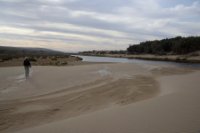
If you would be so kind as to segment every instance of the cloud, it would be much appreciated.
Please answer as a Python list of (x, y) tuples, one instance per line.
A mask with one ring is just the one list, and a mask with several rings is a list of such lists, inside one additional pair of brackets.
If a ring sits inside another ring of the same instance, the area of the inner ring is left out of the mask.
[[(184, 36), (199, 35), (200, 27), (198, 22), (200, 21), (200, 8), (199, 10), (200, 3), (196, 0), (190, 0), (192, 1), (184, 0), (185, 1), (178, 0), (175, 2), (171, 0), (148, 0), (144, 1), (136, 0), (129, 0), (125, 1), (117, 0), (97, 0), (93, 1), (81, 0), (37, 0), (33, 1), (23, 0), (0, 0), (0, 6), (1, 10), (0, 15), (1, 18), (0, 23), (0, 38), (5, 41), (0, 44), (1, 45), (19, 45), (26, 46), (25, 42), (29, 42), (30, 45), (37, 46), (44, 46), (50, 48), (62, 49), (64, 47), (71, 51), (79, 51), (93, 49), (125, 49), (129, 44), (138, 43), (141, 41), (159, 39), (180, 35)], [(13, 43), (8, 43), (9, 38)], [(16, 40), (16, 43), (12, 41), (12, 39)]]

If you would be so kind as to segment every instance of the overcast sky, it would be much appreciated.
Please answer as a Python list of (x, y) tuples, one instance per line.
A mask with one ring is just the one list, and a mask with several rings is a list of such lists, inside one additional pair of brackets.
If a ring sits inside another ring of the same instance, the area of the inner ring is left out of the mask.
[(200, 35), (200, 0), (0, 0), (0, 45), (9, 46), (36, 47), (43, 47), (52, 49), (72, 52), (88, 50), (115, 50), (126, 49), (131, 44), (136, 44), (142, 41), (160, 39), (178, 36), (196, 36)]

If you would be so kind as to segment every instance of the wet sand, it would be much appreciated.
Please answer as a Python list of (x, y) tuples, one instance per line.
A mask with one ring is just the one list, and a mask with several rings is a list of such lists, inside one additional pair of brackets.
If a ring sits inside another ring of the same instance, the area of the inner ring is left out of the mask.
[(162, 67), (146, 65), (144, 66), (133, 64), (124, 63), (108, 64), (104, 64), (58, 67), (38, 66), (32, 68), (31, 77), (27, 80), (24, 79), (22, 67), (0, 68), (0, 131), (4, 133), (13, 132), (25, 133), (44, 132), (52, 133), (56, 132), (87, 133), (102, 132), (117, 133), (144, 132), (165, 133), (191, 131), (191, 133), (200, 131), (200, 128), (196, 125), (200, 125), (200, 107), (198, 103), (200, 94), (199, 84), (200, 70), (172, 67)]

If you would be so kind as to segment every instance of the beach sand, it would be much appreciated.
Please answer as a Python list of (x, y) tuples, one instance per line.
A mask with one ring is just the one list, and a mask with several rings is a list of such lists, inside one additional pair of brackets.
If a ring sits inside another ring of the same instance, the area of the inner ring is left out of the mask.
[(200, 98), (200, 71), (197, 69), (193, 69), (170, 66), (139, 65), (126, 63), (116, 63), (110, 64), (98, 64), (60, 67), (40, 66), (36, 66), (32, 68), (30, 79), (25, 80), (23, 67), (16, 67), (0, 68), (0, 132), (5, 133), (17, 132), (18, 133), (67, 133), (156, 133), (196, 133), (200, 132), (200, 106), (199, 102)]

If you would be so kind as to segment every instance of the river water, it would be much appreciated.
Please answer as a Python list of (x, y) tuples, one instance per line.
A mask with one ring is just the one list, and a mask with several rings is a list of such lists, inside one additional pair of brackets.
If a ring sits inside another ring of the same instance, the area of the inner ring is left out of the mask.
[(84, 60), (82, 61), (91, 62), (104, 62), (119, 63), (129, 63), (142, 64), (146, 65), (144, 64), (152, 65), (161, 66), (165, 65), (163, 66), (170, 66), (168, 65), (174, 66), (185, 67), (200, 68), (200, 64), (188, 63), (181, 63), (166, 61), (154, 61), (146, 60), (136, 59), (120, 58), (106, 57), (90, 56), (89, 56), (75, 55), (82, 58)]

